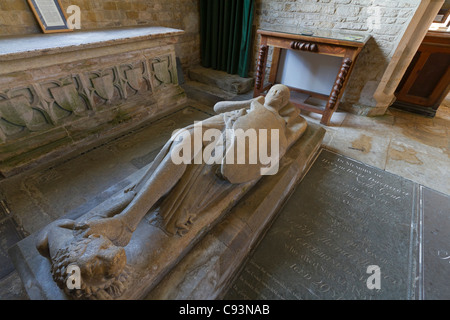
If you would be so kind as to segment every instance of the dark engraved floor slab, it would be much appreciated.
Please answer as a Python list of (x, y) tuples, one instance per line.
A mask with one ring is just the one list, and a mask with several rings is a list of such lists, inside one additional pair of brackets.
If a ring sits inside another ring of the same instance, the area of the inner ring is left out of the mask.
[(422, 223), (420, 232), (422, 240), (421, 253), (419, 257), (421, 260), (419, 273), (420, 277), (418, 294), (421, 299), (430, 300), (450, 300), (450, 216), (450, 197), (428, 188), (420, 186), (421, 196), (420, 215)]
[[(306, 176), (293, 193), (278, 217), (230, 287), (224, 299), (414, 299), (415, 286), (413, 274), (415, 274), (417, 209), (414, 204), (414, 197), (416, 186), (413, 182), (328, 151), (324, 149)], [(370, 266), (376, 266), (380, 272), (371, 271)]]

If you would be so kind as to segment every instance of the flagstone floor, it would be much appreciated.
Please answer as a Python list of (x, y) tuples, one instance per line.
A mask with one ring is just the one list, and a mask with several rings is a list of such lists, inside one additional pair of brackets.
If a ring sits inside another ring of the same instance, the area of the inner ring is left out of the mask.
[[(327, 131), (323, 144), (328, 149), (370, 165), (398, 175), (443, 193), (450, 194), (450, 95), (439, 108), (434, 118), (429, 118), (419, 115), (390, 108), (384, 117), (371, 117), (359, 116), (343, 112), (337, 112), (333, 115), (330, 126), (323, 126)], [(311, 122), (320, 123), (320, 115), (302, 111), (302, 115)]]

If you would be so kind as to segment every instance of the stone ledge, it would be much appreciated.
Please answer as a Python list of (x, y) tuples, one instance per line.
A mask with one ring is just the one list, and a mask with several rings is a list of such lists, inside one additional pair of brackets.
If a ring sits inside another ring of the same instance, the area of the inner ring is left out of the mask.
[(171, 28), (151, 26), (144, 26), (142, 27), (127, 27), (86, 31), (76, 31), (68, 33), (58, 34), (41, 34), (18, 37), (8, 37), (0, 38), (0, 62), (17, 59), (29, 58), (42, 55), (47, 55), (68, 52), (79, 51), (81, 46), (86, 49), (109, 46), (113, 46), (125, 43), (157, 39), (163, 37), (183, 35), (185, 31)]
[(229, 74), (223, 71), (214, 70), (209, 68), (200, 67), (196, 67), (189, 70), (189, 75), (190, 79), (205, 84), (218, 87), (218, 88), (230, 93), (237, 94), (242, 94), (248, 92), (253, 89), (254, 82), (254, 78), (243, 78), (237, 75)]

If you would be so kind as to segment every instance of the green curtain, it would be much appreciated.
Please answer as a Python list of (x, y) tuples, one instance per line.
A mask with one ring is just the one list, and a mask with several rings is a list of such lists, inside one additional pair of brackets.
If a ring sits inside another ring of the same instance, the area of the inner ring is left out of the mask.
[(238, 74), (242, 77), (247, 77), (250, 63), (251, 47), (251, 36), (254, 11), (254, 0), (200, 0), (201, 65), (205, 67), (225, 71), (231, 74)]

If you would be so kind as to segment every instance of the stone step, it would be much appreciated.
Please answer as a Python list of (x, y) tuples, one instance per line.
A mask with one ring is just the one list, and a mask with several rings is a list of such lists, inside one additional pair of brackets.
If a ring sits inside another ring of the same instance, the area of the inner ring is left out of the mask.
[(254, 85), (254, 78), (243, 78), (237, 75), (229, 74), (223, 71), (214, 70), (209, 68), (199, 67), (194, 67), (189, 70), (189, 78), (194, 81), (195, 81), (212, 86), (214, 86), (220, 89), (233, 94), (243, 94), (248, 92), (252, 90)]
[(197, 81), (187, 80), (182, 86), (188, 98), (189, 99), (194, 101), (197, 103), (201, 103), (207, 106), (212, 107), (219, 101), (229, 100), (233, 99), (236, 95), (225, 91), (215, 86), (202, 83)]

